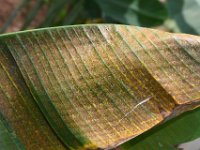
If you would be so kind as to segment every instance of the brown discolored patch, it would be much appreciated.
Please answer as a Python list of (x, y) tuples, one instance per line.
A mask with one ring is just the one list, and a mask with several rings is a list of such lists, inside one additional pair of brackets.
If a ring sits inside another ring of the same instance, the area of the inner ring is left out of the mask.
[[(27, 84), (34, 97), (38, 96), (38, 102), (42, 108), (47, 112), (42, 114), (47, 117), (51, 117), (49, 124), (54, 127), (54, 131), (66, 144), (71, 144), (74, 139), (69, 140), (68, 137), (76, 136), (76, 140), (83, 142), (84, 148), (113, 148), (126, 141), (139, 135), (153, 127), (183, 112), (199, 106), (200, 90), (199, 84), (200, 78), (198, 73), (199, 69), (199, 60), (198, 53), (199, 47), (192, 42), (186, 43), (187, 39), (183, 38), (180, 42), (181, 35), (162, 32), (155, 30), (141, 28), (129, 26), (113, 25), (93, 25), (84, 27), (80, 26), (64, 28), (57, 28), (13, 35), (7, 38), (1, 40), (9, 45), (9, 50), (16, 61)], [(193, 49), (193, 53), (189, 56), (186, 49)], [(200, 39), (197, 37), (189, 37), (191, 41)], [(14, 98), (12, 90), (7, 89)], [(79, 145), (75, 148), (83, 146)]]
[[(36, 6), (38, 1), (33, 0), (29, 0), (31, 1), (28, 1), (26, 5), (25, 5), (20, 9), (16, 12), (16, 16), (14, 18), (8, 26), (4, 32), (13, 32), (21, 30), (21, 29), (23, 26), (27, 17)], [(5, 0), (0, 0), (0, 6), (2, 6), (0, 10), (0, 29), (3, 27), (8, 19), (15, 10), (15, 9), (20, 6), (22, 1), (18, 0), (9, 0), (3, 1)], [(39, 10), (36, 13), (28, 28), (29, 29), (37, 27), (38, 25), (42, 23), (42, 22), (45, 18), (45, 15), (47, 11), (48, 7), (46, 3), (45, 2), (41, 2), (41, 6)]]

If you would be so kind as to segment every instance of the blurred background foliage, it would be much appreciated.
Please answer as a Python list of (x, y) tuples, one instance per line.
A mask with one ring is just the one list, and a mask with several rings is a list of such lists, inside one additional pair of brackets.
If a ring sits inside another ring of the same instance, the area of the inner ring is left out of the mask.
[(6, 32), (11, 32), (20, 30), (44, 27), (48, 27), (66, 25), (76, 24), (97, 23), (110, 23), (127, 24), (145, 27), (149, 27), (161, 29), (174, 32), (182, 32), (196, 34), (200, 34), (200, 21), (198, 17), (200, 13), (200, 0), (0, 0), (1, 7), (0, 12), (0, 29), (1, 33)]
[[(0, 33), (10, 32), (28, 29), (66, 25), (96, 23), (108, 23), (127, 24), (158, 29), (171, 32), (180, 32), (199, 35), (200, 33), (200, 0), (0, 0)], [(184, 114), (179, 117), (169, 121), (135, 138), (119, 147), (119, 149), (132, 150), (158, 150), (156, 149), (169, 150), (178, 149), (178, 144), (200, 138), (200, 109), (195, 110)]]

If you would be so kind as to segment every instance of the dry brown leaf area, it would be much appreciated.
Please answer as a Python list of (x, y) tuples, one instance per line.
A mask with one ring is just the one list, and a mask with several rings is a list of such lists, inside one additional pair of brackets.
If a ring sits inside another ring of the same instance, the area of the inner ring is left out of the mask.
[(5, 22), (13, 9), (20, 3), (20, 0), (0, 0), (0, 7), (1, 5), (0, 14), (0, 27), (2, 27)]
[[(1, 56), (2, 76), (0, 80), (4, 88), (2, 94), (9, 93), (11, 97), (4, 97), (3, 103), (5, 107), (11, 107), (9, 100), (15, 106), (14, 102), (22, 100), (15, 95), (24, 92), (21, 84), (17, 89), (21, 91), (17, 93), (13, 85), (10, 80), (16, 80), (17, 76), (10, 72), (7, 58), (13, 59), (13, 63), (24, 80), (21, 81), (27, 86), (33, 96), (32, 100), (38, 96), (42, 97), (41, 103), (44, 107), (51, 118), (49, 124), (56, 120), (61, 132), (66, 131), (63, 125), (59, 120), (62, 116), (63, 121), (68, 127), (74, 131), (74, 135), (78, 137), (82, 136), (90, 142), (84, 144), (85, 148), (90, 148), (94, 146), (101, 148), (112, 148), (134, 137), (139, 135), (169, 118), (173, 117), (183, 112), (199, 106), (200, 96), (200, 84), (199, 47), (200, 37), (178, 34), (173, 34), (156, 30), (130, 26), (112, 25), (89, 25), (91, 26), (62, 28), (31, 32), (12, 36), (3, 40), (8, 49), (4, 47), (0, 47)], [(28, 121), (35, 125), (34, 128), (30, 128), (32, 140), (40, 135), (35, 131), (42, 121), (36, 122), (25, 115), (23, 117), (28, 120), (19, 124), (15, 121), (12, 122), (15, 129), (18, 129), (18, 125), (25, 126)], [(25, 139), (29, 135), (19, 130), (18, 133), (28, 146), (30, 141)], [(5, 113), (9, 119), (16, 115), (13, 111)], [(49, 103), (53, 104), (60, 115), (56, 114), (54, 109), (49, 108)], [(18, 109), (19, 115), (26, 111), (22, 105)], [(51, 140), (55, 138), (50, 131), (48, 135)], [(49, 130), (48, 127), (44, 126), (44, 131)], [(46, 139), (45, 133), (40, 138)], [(8, 51), (10, 52), (10, 56), (6, 56)], [(35, 99), (37, 102), (41, 99)], [(45, 100), (48, 99), (47, 104)]]
[[(37, 1), (35, 0), (30, 0), (26, 6), (22, 8), (18, 13), (17, 11), (17, 15), (14, 19), (12, 23), (11, 23), (6, 31), (7, 32), (13, 32), (21, 30), (22, 27), (24, 22), (28, 15), (34, 7), (35, 6)], [(16, 8), (20, 5), (22, 1), (20, 0), (0, 0), (0, 7), (1, 5), (0, 14), (0, 28), (2, 28), (4, 24)], [(44, 4), (37, 13), (33, 20), (32, 19), (31, 23), (28, 28), (29, 29), (35, 28), (42, 23), (42, 22), (45, 18), (45, 15), (47, 11), (48, 7), (46, 4)]]

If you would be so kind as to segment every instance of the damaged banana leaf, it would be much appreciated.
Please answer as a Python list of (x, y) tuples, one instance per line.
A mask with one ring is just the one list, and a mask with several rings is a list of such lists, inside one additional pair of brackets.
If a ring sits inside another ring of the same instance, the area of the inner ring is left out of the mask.
[(50, 28), (0, 35), (0, 147), (19, 149), (107, 149), (114, 148), (121, 144), (170, 119), (184, 112), (194, 109), (200, 105), (200, 37), (183, 34), (174, 34), (151, 29), (132, 26), (120, 25), (110, 25), (84, 25)]

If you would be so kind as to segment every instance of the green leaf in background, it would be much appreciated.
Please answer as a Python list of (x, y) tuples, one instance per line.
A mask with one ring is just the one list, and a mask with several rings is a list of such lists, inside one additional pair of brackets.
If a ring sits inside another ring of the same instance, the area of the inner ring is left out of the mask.
[(33, 2), (29, 0), (22, 0), (17, 3), (13, 8), (8, 7), (8, 2), (4, 5), (10, 9), (10, 13), (5, 13), (2, 10), (2, 15), (4, 18), (8, 18), (3, 24), (0, 30), (1, 33), (11, 31), (23, 30), (27, 28), (42, 27), (57, 26), (64, 25), (85, 23), (92, 22), (101, 22), (118, 23), (129, 24), (147, 27), (157, 26), (162, 24), (167, 17), (167, 12), (164, 5), (157, 0), (152, 0), (148, 1), (144, 0), (107, 0), (59, 0), (48, 0), (50, 1), (42, 0), (37, 0)]
[(96, 0), (97, 2), (100, 6), (102, 10), (102, 13), (104, 18), (108, 17), (118, 22), (126, 24), (130, 24), (134, 25), (150, 27), (151, 26), (156, 26), (162, 24), (162, 23), (167, 17), (167, 12), (164, 5), (157, 0), (109, 0)]
[(167, 0), (167, 6), (170, 17), (174, 19), (177, 24), (182, 32), (186, 33), (195, 34), (200, 34), (200, 0)]
[(185, 113), (185, 114), (167, 122), (157, 127), (156, 127), (149, 131), (141, 135), (126, 143), (121, 146), (121, 149), (126, 150), (155, 150), (153, 149), (160, 150), (177, 150), (176, 148), (179, 144), (193, 140), (197, 138), (200, 138), (200, 110), (198, 107), (198, 109), (191, 111), (193, 112)]

